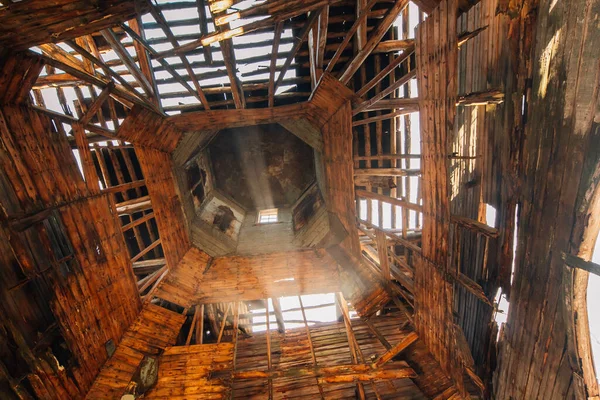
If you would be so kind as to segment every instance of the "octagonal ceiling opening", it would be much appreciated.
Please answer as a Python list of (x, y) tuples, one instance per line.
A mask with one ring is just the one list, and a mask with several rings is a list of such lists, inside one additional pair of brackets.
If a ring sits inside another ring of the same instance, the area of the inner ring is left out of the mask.
[(314, 150), (308, 145), (279, 124), (264, 124), (238, 128), (226, 129), (219, 132), (208, 147), (214, 175), (215, 187), (249, 211), (290, 207), (315, 180), (315, 171)]

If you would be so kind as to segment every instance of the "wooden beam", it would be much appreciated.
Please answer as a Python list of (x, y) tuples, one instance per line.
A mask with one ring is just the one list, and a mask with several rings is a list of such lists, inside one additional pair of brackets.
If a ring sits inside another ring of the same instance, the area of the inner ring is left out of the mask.
[(393, 99), (385, 100), (381, 100), (377, 102), (377, 103), (366, 108), (364, 111), (387, 110), (402, 109), (411, 110), (412, 113), (419, 110), (419, 98), (395, 98)]
[[(317, 368), (318, 366), (312, 339), (305, 312), (301, 296), (298, 296), (299, 303), (303, 318), (304, 323), (305, 331), (306, 332), (312, 359), (314, 368)], [(321, 386), (319, 381), (317, 378), (317, 384), (320, 394), (321, 398), (324, 399), (324, 395), (322, 386)]]
[(116, 204), (116, 210), (119, 215), (124, 214), (133, 214), (133, 213), (151, 209), (152, 207), (151, 201), (149, 196), (144, 196), (139, 198), (138, 198), (121, 202)]
[(372, 52), (374, 54), (384, 53), (388, 53), (400, 51), (404, 51), (412, 47), (414, 48), (414, 39), (404, 39), (400, 40), (393, 40), (381, 41)]
[[(146, 102), (146, 99), (139, 95), (133, 86), (126, 81), (121, 75), (105, 63), (97, 56), (91, 53), (86, 49), (78, 44), (74, 41), (70, 41), (66, 43), (71, 47), (86, 60), (100, 67), (104, 72), (106, 79), (106, 85), (113, 82), (107, 77), (111, 77), (118, 81), (129, 93), (134, 94)], [(85, 80), (80, 77), (74, 76), (70, 74), (63, 74), (68, 76), (72, 76), (72, 78)], [(78, 63), (72, 67), (75, 68), (80, 68), (84, 66)], [(56, 53), (50, 54), (55, 58)], [(93, 73), (95, 77), (96, 72), (94, 69)], [(61, 56), (57, 60), (62, 61)], [(61, 48), (57, 46), (56, 51)], [(48, 76), (50, 79), (52, 76)]]
[(197, 323), (196, 336), (195, 335), (196, 344), (203, 344), (204, 330), (204, 316), (205, 306), (203, 303), (201, 306), (200, 304), (199, 319), (199, 323)]
[(388, 255), (388, 246), (385, 233), (380, 231), (376, 231), (376, 240), (379, 263), (381, 269), (382, 277), (387, 281), (391, 281), (391, 276), (389, 260)]
[[(336, 299), (341, 310), (344, 322), (346, 332), (347, 336), (353, 364), (359, 364), (358, 348), (357, 350), (358, 345), (353, 332), (348, 308), (347, 303), (342, 293), (338, 292), (336, 295)], [(364, 387), (361, 382), (357, 382), (357, 387), (359, 395), (362, 400), (366, 400), (366, 395), (364, 389)]]
[(135, 189), (146, 185), (146, 182), (143, 178), (142, 180), (138, 180), (114, 186), (111, 186), (102, 190), (103, 193), (118, 193), (133, 189)]
[[(268, 299), (265, 300), (266, 314), (266, 331), (267, 353), (267, 365), (269, 374), (271, 373), (272, 369), (271, 341), (270, 328), (270, 320), (269, 303)], [(272, 379), (269, 375), (268, 382), (268, 395), (269, 400), (273, 400), (273, 390)]]
[(277, 323), (278, 328), (278, 332), (281, 334), (285, 334), (285, 325), (281, 306), (279, 298), (274, 297), (272, 300), (273, 307)]
[(392, 346), (381, 333), (377, 328), (370, 320), (370, 318), (364, 318), (363, 320), (369, 329), (378, 339), (384, 347), (388, 350), (389, 350), (393, 347)]
[(342, 42), (339, 46), (334, 55), (331, 59), (325, 71), (331, 73), (342, 54), (345, 49), (355, 33), (360, 29), (363, 24), (365, 24), (369, 13), (369, 10), (376, 4), (378, 0), (370, 0), (361, 10), (358, 17), (350, 29), (346, 34)]
[(370, 99), (365, 101), (354, 108), (353, 113), (355, 115), (365, 109), (371, 107), (387, 96), (393, 93), (393, 92), (407, 83), (412, 79), (416, 77), (416, 70), (413, 70), (409, 72), (392, 84), (385, 89), (380, 92)]
[(362, 86), (356, 94), (360, 97), (365, 95), (380, 82), (400, 65), (400, 64), (409, 59), (410, 55), (414, 52), (414, 45), (401, 54), (397, 56), (391, 61), (378, 73), (369, 82)]
[(115, 35), (111, 28), (108, 28), (100, 32), (103, 37), (115, 52), (124, 65), (149, 98), (153, 98), (156, 96), (152, 85), (140, 69), (129, 53)]
[(311, 12), (306, 21), (302, 29), (296, 38), (293, 46), (281, 69), (274, 87), (274, 91), (276, 92), (283, 79), (293, 60), (300, 48), (302, 44), (306, 39), (310, 30), (312, 29), (312, 27), (318, 19), (320, 15), (322, 10), (316, 10)]
[(278, 22), (275, 29), (271, 55), (271, 61), (269, 71), (268, 96), (268, 107), (274, 107), (275, 83), (275, 74), (277, 66), (278, 53), (279, 45), (283, 28), (283, 22)]
[(578, 268), (589, 272), (594, 274), (600, 276), (600, 265), (590, 261), (586, 261), (578, 257), (568, 253), (563, 252), (562, 257), (565, 262), (567, 266), (574, 268)]
[[(80, 79), (91, 85), (95, 85), (101, 88), (107, 87), (111, 80), (106, 77), (97, 77), (88, 73), (81, 62), (79, 66), (73, 66), (68, 63), (58, 60), (50, 56), (44, 54), (40, 57), (44, 58), (45, 63), (59, 69)], [(136, 92), (130, 92), (122, 89), (118, 86), (114, 86), (113, 93), (119, 101), (123, 102), (130, 108), (134, 104), (138, 104), (155, 112), (159, 112), (154, 104), (148, 102), (148, 100), (141, 96)]]
[[(389, 113), (378, 116), (373, 117), (360, 120), (353, 121), (352, 125), (353, 127), (365, 125), (370, 123), (384, 120), (388, 120), (399, 116), (406, 115), (418, 111), (418, 104), (409, 107), (405, 107), (399, 110)], [(370, 157), (378, 157), (376, 156), (367, 156)]]
[(381, 380), (392, 380), (418, 377), (415, 371), (409, 367), (404, 363), (391, 363), (381, 368), (375, 370), (369, 365), (361, 364), (341, 365), (330, 367), (306, 368), (295, 368), (279, 369), (270, 373), (264, 370), (248, 371), (240, 371), (233, 374), (233, 379), (243, 380), (254, 379), (283, 378), (316, 377), (320, 381), (326, 383), (349, 383), (356, 382), (362, 385), (362, 382), (367, 382)]
[(400, 168), (361, 168), (354, 170), (354, 175), (357, 176), (419, 176), (422, 172), (418, 169), (414, 169), (408, 170)]
[(373, 368), (379, 368), (406, 349), (407, 348), (418, 339), (418, 335), (414, 332), (410, 332), (407, 336), (381, 356), (373, 363)]
[(135, 220), (127, 224), (122, 226), (121, 230), (124, 232), (137, 226), (155, 217), (153, 212), (150, 213), (146, 214), (142, 217)]
[(380, 194), (363, 190), (356, 190), (356, 196), (364, 198), (376, 200), (389, 203), (395, 205), (418, 212), (422, 212), (422, 206), (408, 202), (403, 199), (395, 198)]
[[(179, 46), (177, 39), (163, 15), (161, 11), (152, 3), (152, 0), (148, 0), (150, 11), (153, 17), (164, 32), (171, 45), (175, 47)], [(196, 90), (201, 103), (205, 109), (210, 109), (207, 99), (190, 64), (185, 55), (181, 55), (180, 58)]]
[(459, 96), (456, 103), (457, 106), (475, 106), (491, 104), (501, 104), (504, 100), (504, 91), (494, 89), (481, 92), (475, 92)]
[(221, 327), (219, 331), (218, 340), (217, 338), (217, 343), (220, 343), (225, 329), (228, 314), (231, 308), (233, 303), (228, 303), (228, 305), (222, 319)]
[(315, 11), (328, 4), (331, 5), (339, 2), (342, 0), (272, 0), (252, 8), (255, 13), (257, 8), (265, 5), (270, 8), (267, 14), (261, 14), (267, 18), (245, 24), (232, 29), (226, 25), (239, 16), (244, 15), (248, 15), (248, 10), (232, 14), (223, 14), (222, 8), (219, 6), (220, 2), (214, 1), (209, 2), (211, 12), (215, 20), (219, 20), (222, 24), (216, 25), (217, 31), (209, 35), (200, 38), (191, 42), (160, 53), (157, 57), (164, 58), (192, 51), (201, 46), (207, 46), (213, 43), (220, 42), (226, 40), (262, 29), (269, 28), (279, 22), (285, 21), (303, 14)]
[(148, 276), (147, 279), (138, 282), (138, 290), (141, 295), (146, 289), (147, 289), (154, 284), (155, 288), (160, 281), (168, 272), (168, 268), (165, 264), (162, 268)]
[[(150, 59), (148, 50), (140, 43), (134, 40), (133, 44), (134, 46), (138, 62), (140, 69), (152, 87), (154, 95), (153, 99), (155, 104), (159, 110), (162, 110), (158, 88)], [(140, 15), (128, 21), (129, 27), (143, 38), (145, 34), (141, 22), (141, 15)]]
[[(236, 60), (234, 48), (231, 38), (225, 38), (219, 42), (219, 43), (230, 83), (231, 91), (234, 103), (236, 109), (244, 109), (246, 106), (244, 93), (239, 80), (236, 74)], [(223, 13), (217, 11), (214, 4), (219, 3), (215, 0), (208, 0), (209, 4), (209, 8), (214, 22)], [(221, 25), (216, 25), (216, 34), (221, 33), (223, 29), (229, 29), (229, 22)], [(211, 43), (203, 43), (203, 47), (209, 44)]]
[(114, 86), (113, 81), (104, 88), (100, 94), (96, 99), (90, 106), (85, 113), (78, 121), (83, 125), (87, 125), (98, 111), (100, 110), (103, 104), (109, 97)]
[(190, 345), (192, 336), (193, 336), (199, 313), (199, 306), (195, 304), (194, 309), (194, 313), (192, 321), (189, 332), (188, 333), (185, 345), (188, 346)]
[(464, 227), (472, 231), (483, 235), (492, 238), (498, 237), (499, 233), (498, 229), (494, 228), (475, 220), (466, 217), (451, 215), (451, 222)]
[[(147, 42), (147, 41), (126, 25), (123, 24), (119, 26), (135, 41), (144, 47), (150, 54), (153, 58), (158, 60), (162, 67), (171, 74), (175, 81), (179, 83), (193, 96), (199, 100), (201, 104), (205, 107), (205, 101), (206, 99), (202, 97), (203, 91), (194, 90), (184, 78), (167, 62), (163, 59), (157, 59), (157, 53)], [(191, 76), (190, 79), (194, 79)], [(208, 104), (207, 100), (206, 102), (207, 106)]]
[(349, 61), (343, 69), (339, 79), (343, 84), (347, 85), (354, 74), (377, 45), (396, 19), (399, 14), (408, 4), (408, 0), (396, 0), (383, 19), (379, 23), (376, 28), (372, 31), (367, 43), (352, 60)]
[(149, 252), (156, 247), (161, 244), (161, 239), (159, 238), (137, 254), (137, 255), (132, 258), (131, 261), (134, 262), (138, 260), (148, 253)]
[[(208, 27), (208, 22), (206, 10), (206, 5), (205, 0), (197, 0), (197, 8), (199, 16), (199, 28), (201, 36), (206, 36), (209, 34)], [(207, 46), (203, 46), (203, 51), (206, 63), (211, 64), (213, 63), (212, 55), (212, 51), (209, 45), (205, 45)]]
[(100, 192), (99, 181), (89, 145), (83, 127), (80, 123), (74, 123), (72, 126), (78, 151), (81, 159), (83, 173), (87, 187), (91, 194), (97, 194)]

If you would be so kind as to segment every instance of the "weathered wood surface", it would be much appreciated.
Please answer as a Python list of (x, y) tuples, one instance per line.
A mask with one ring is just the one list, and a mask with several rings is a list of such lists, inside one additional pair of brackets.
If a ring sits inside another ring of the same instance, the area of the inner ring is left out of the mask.
[(117, 133), (118, 138), (132, 143), (138, 147), (147, 147), (169, 153), (173, 152), (183, 137), (182, 131), (163, 116), (140, 106), (134, 106)]
[(169, 268), (174, 268), (191, 246), (186, 226), (181, 200), (179, 196), (171, 158), (169, 154), (161, 151), (142, 147), (136, 151), (145, 179), (148, 191), (154, 210), (154, 216), (157, 223), (162, 245)]
[[(269, 398), (268, 378), (272, 379), (273, 399), (298, 398), (320, 398), (319, 385), (325, 398), (355, 399), (356, 379), (364, 380), (366, 398), (375, 398), (376, 394), (385, 398), (421, 399), (434, 397), (453, 390), (439, 366), (427, 352), (419, 341), (413, 343), (401, 354), (407, 361), (394, 361), (380, 367), (368, 365), (373, 358), (386, 353), (386, 348), (363, 321), (353, 319), (352, 326), (361, 362), (357, 365), (351, 365), (349, 345), (343, 323), (338, 322), (318, 324), (309, 328), (310, 339), (303, 328), (288, 330), (285, 335), (270, 331), (270, 346), (265, 332), (257, 333), (251, 337), (238, 339), (237, 344), (228, 343), (167, 347), (159, 359), (159, 372), (157, 385), (145, 395), (153, 399), (176, 399)], [(395, 345), (411, 340), (411, 332), (398, 329), (404, 320), (397, 315), (375, 316), (371, 321), (371, 325)], [(267, 355), (270, 348), (272, 355), (272, 369), (269, 373)], [(418, 369), (421, 378), (411, 372)], [(313, 354), (310, 349), (309, 339), (313, 345)]]
[(28, 101), (30, 92), (42, 69), (44, 64), (41, 58), (31, 54), (21, 53), (12, 53), (6, 50), (0, 50), (0, 104), (23, 104)]
[(49, 2), (45, 0), (26, 0), (18, 2), (4, 2), (5, 6), (0, 8), (0, 46), (23, 50), (36, 45), (52, 42), (58, 42), (89, 34), (131, 19), (144, 12), (146, 8), (143, 1), (139, 0), (132, 1), (128, 0), (93, 1), (77, 0), (60, 0)]
[(460, 391), (464, 392), (463, 369), (457, 354), (454, 333), (452, 312), (454, 297), (453, 285), (442, 272), (451, 267), (449, 263), (450, 217), (449, 140), (454, 128), (457, 91), (456, 82), (457, 54), (458, 50), (456, 29), (457, 9), (456, 0), (443, 0), (439, 5), (416, 30), (416, 60), (418, 75), (421, 136), (422, 145), (423, 209), (422, 254), (415, 269), (415, 324), (420, 337), (447, 374), (452, 377)]
[(227, 399), (231, 389), (228, 378), (222, 379), (212, 377), (221, 372), (232, 370), (234, 345), (230, 343), (221, 343), (219, 344), (211, 344), (171, 347), (166, 348), (160, 358), (158, 379), (155, 387), (144, 396), (149, 399)]
[(119, 398), (123, 395), (139, 366), (144, 356), (157, 357), (166, 347), (174, 345), (185, 318), (184, 316), (152, 304), (146, 304), (135, 321), (125, 333), (115, 352), (99, 373), (92, 387), (85, 398), (90, 400), (97, 399)]
[[(60, 218), (63, 232), (73, 252), (62, 260), (53, 244), (57, 238), (42, 221), (2, 238), (0, 294), (3, 300), (0, 324), (12, 331), (10, 335), (17, 341), (15, 348), (22, 354), (29, 354), (27, 364), (30, 371), (28, 377), (16, 375), (15, 380), (23, 379), (23, 391), (28, 381), (39, 398), (82, 398), (107, 358), (105, 342), (118, 343), (123, 333), (139, 312), (140, 305), (128, 255), (116, 215), (111, 212), (111, 204), (108, 194), (71, 203), (59, 208), (55, 214)], [(2, 361), (6, 363), (10, 374), (20, 371), (13, 363), (22, 356), (5, 354)], [(67, 356), (48, 346), (57, 337), (64, 341)], [(52, 358), (62, 369), (47, 367)], [(43, 357), (39, 350), (55, 352), (51, 357)]]
[(345, 289), (348, 298), (360, 315), (368, 315), (378, 310), (389, 301), (389, 296), (384, 289), (384, 284), (381, 278), (360, 264), (360, 247), (356, 225), (356, 214), (354, 202), (354, 187), (351, 124), (351, 103), (347, 100), (323, 126), (323, 134), (324, 150), (322, 159), (325, 178), (325, 200), (328, 210), (337, 215), (348, 236), (334, 249), (332, 254), (336, 260), (346, 271), (344, 285), (350, 289)]
[[(309, 398), (320, 398), (320, 393), (313, 374), (302, 375), (298, 373), (297, 377), (288, 377), (285, 372), (294, 369), (309, 371), (314, 367), (307, 335), (302, 329), (288, 330), (284, 336), (276, 332), (271, 332), (272, 370), (277, 371), (273, 376), (273, 398), (279, 399), (292, 397)], [(402, 360), (393, 363), (411, 367), (425, 378), (415, 378), (411, 381), (392, 379), (393, 386), (385, 380), (377, 380), (363, 383), (367, 398), (376, 398), (375, 391), (383, 398), (421, 399), (432, 398), (448, 389), (450, 380), (442, 373), (439, 367), (418, 340), (407, 348), (403, 354), (408, 365)], [(238, 342), (236, 375), (252, 374), (253, 379), (233, 379), (233, 398), (268, 398), (267, 382), (268, 368), (265, 355), (267, 350), (265, 333), (257, 333), (252, 338), (242, 339)], [(317, 367), (325, 368), (352, 364), (351, 353), (343, 321), (317, 324), (309, 328)], [(352, 320), (352, 328), (358, 347), (357, 351), (362, 362), (369, 363), (372, 358), (384, 354), (387, 350), (362, 320)], [(394, 345), (402, 342), (411, 332), (397, 328), (406, 320), (397, 314), (373, 317), (370, 323)], [(346, 399), (355, 399), (356, 384), (353, 380), (345, 383), (329, 383), (320, 381), (325, 398)]]
[(42, 209), (60, 205), (89, 196), (90, 193), (79, 171), (69, 144), (65, 135), (56, 131), (50, 118), (44, 114), (25, 106), (4, 106), (0, 111), (1, 168), (8, 182), (2, 189), (3, 195), (2, 204), (8, 216), (29, 214)]
[(276, 253), (266, 255), (245, 257), (238, 256), (210, 258), (200, 250), (192, 248), (161, 284), (154, 295), (184, 307), (202, 303), (210, 304), (220, 302), (245, 301), (290, 295), (329, 293), (340, 290), (340, 276), (334, 260), (323, 250), (312, 250)]
[(597, 22), (600, 15), (600, 6), (597, 2), (575, 1), (567, 3), (539, 1), (532, 61), (533, 81), (528, 103), (523, 158), (523, 183), (521, 195), (516, 263), (507, 324), (501, 335), (499, 363), (495, 378), (495, 394), (497, 398), (542, 399), (584, 398), (598, 396), (597, 384), (593, 376), (590, 356), (585, 295), (588, 273), (565, 268), (562, 252), (588, 260), (599, 228), (596, 215), (598, 210), (599, 132), (600, 103), (598, 98), (600, 77), (597, 49), (600, 42), (600, 30)]

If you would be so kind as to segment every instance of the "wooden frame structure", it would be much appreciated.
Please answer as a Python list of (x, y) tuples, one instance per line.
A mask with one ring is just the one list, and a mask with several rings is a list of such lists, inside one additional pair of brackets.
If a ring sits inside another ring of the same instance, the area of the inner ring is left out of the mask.
[[(155, 398), (302, 398), (369, 399), (402, 398), (594, 399), (600, 396), (592, 357), (585, 294), (588, 273), (598, 273), (598, 266), (589, 261), (598, 230), (599, 112), (598, 1), (431, 0), (258, 0), (109, 1), (97, 6), (81, 0), (0, 0), (0, 397), (20, 399), (119, 398), (125, 394)], [(180, 167), (206, 149), (221, 130), (277, 123), (310, 146), (315, 155), (316, 190), (322, 197), (319, 221), (294, 250), (217, 255), (195, 242), (180, 183)], [(309, 315), (324, 304), (306, 305), (307, 296), (335, 293), (337, 321), (315, 322)], [(496, 324), (500, 294), (511, 302), (506, 325)], [(291, 295), (299, 302), (292, 308), (284, 304)]]

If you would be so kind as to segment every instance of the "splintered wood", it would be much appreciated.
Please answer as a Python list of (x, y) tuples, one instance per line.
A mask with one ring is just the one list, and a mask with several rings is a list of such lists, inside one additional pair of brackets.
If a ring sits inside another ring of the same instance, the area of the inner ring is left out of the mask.
[(157, 357), (165, 348), (174, 344), (185, 317), (181, 315), (152, 304), (146, 304), (142, 310), (138, 318), (130, 327), (124, 335), (115, 352), (101, 370), (92, 387), (88, 393), (85, 399), (118, 399), (123, 395), (145, 355)]
[(416, 30), (416, 59), (418, 75), (422, 149), (423, 197), (422, 255), (415, 270), (415, 324), (419, 335), (446, 372), (452, 376), (459, 388), (463, 390), (463, 371), (456, 353), (452, 312), (454, 296), (452, 284), (443, 273), (448, 267), (450, 219), (449, 166), (449, 138), (452, 134), (454, 126), (457, 92), (456, 81), (457, 55), (458, 51), (456, 27), (457, 15), (457, 0), (444, 0)]
[(313, 250), (272, 254), (250, 257), (220, 257), (211, 259), (199, 249), (192, 248), (159, 286), (155, 294), (158, 297), (185, 307), (200, 303), (229, 302), (243, 300), (252, 300), (296, 294), (308, 294), (327, 293), (339, 291), (340, 276), (335, 261), (323, 250)]

